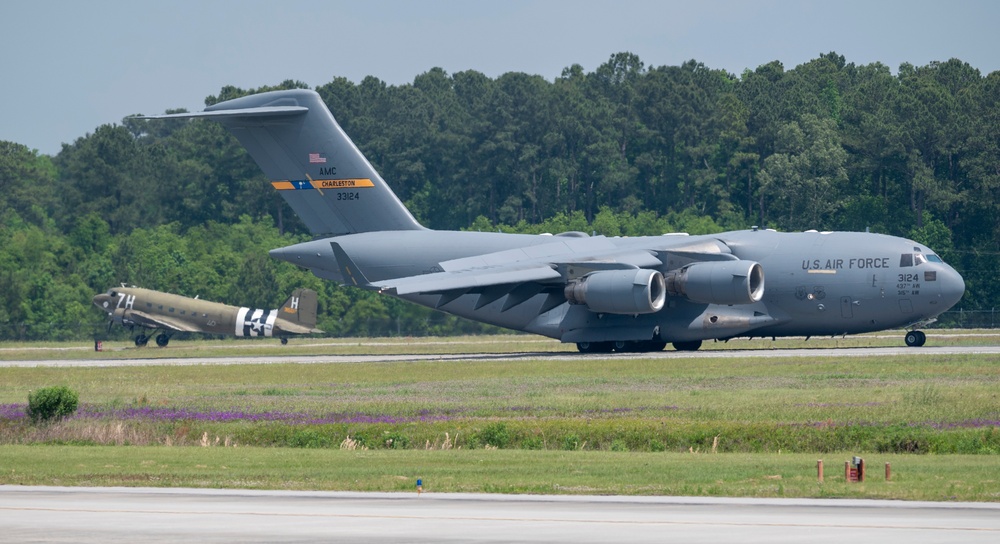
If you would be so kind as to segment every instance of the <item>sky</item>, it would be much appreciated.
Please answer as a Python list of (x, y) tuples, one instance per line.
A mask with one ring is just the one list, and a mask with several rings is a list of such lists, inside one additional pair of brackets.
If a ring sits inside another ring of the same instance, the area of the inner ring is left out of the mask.
[(249, 89), (295, 79), (315, 88), (341, 76), (357, 83), (370, 74), (393, 86), (411, 83), (416, 76), (438, 66), (450, 74), (473, 69), (494, 78), (510, 71), (536, 74), (552, 81), (567, 67), (577, 63), (590, 73), (617, 52), (634, 52), (646, 66), (679, 65), (691, 59), (737, 75), (777, 59), (788, 70), (833, 51), (857, 65), (882, 63), (895, 73), (902, 62), (920, 66), (957, 57), (986, 75), (1000, 69), (1000, 2), (992, 0), (794, 0), (566, 0), (534, 1), (418, 0), (266, 0), (0, 0), (0, 138), (52, 156), (65, 145), (134, 113), (153, 114), (176, 108), (203, 110), (204, 99), (228, 84)]

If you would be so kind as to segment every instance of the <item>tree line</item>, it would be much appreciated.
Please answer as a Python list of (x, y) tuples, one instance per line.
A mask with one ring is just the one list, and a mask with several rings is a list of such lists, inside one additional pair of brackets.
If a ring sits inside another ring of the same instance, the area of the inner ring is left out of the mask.
[[(884, 64), (856, 65), (831, 52), (787, 71), (777, 60), (737, 75), (692, 60), (679, 66), (646, 66), (636, 54), (618, 53), (591, 72), (573, 64), (554, 79), (514, 72), (491, 78), (473, 70), (449, 74), (435, 67), (405, 85), (389, 85), (370, 75), (357, 84), (340, 77), (316, 88), (334, 116), (421, 223), (431, 228), (547, 232), (572, 230), (630, 236), (682, 231), (698, 234), (758, 226), (786, 230), (868, 230), (913, 238), (938, 251), (964, 275), (968, 287), (963, 309), (992, 309), (1000, 294), (997, 270), (1000, 238), (1000, 71), (985, 75), (958, 59), (918, 66), (903, 63), (895, 74)], [(320, 292), (320, 327), (334, 334), (438, 334), (482, 331), (485, 327), (355, 289), (341, 288), (267, 256), (267, 250), (308, 239), (308, 233), (235, 139), (216, 123), (202, 120), (141, 121), (129, 118), (99, 127), (48, 157), (11, 141), (0, 145), (0, 339), (84, 338), (101, 329), (104, 317), (89, 304), (91, 296), (121, 282), (241, 305), (274, 307), (298, 285)], [(306, 87), (301, 82), (289, 81), (258, 89), (222, 88), (206, 105), (261, 91)]]

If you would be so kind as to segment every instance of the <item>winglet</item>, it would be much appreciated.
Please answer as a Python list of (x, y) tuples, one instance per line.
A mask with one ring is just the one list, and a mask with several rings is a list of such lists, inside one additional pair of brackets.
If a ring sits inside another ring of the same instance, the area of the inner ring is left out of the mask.
[(345, 282), (354, 286), (372, 289), (374, 288), (357, 265), (346, 253), (339, 244), (335, 242), (331, 242), (331, 246)]

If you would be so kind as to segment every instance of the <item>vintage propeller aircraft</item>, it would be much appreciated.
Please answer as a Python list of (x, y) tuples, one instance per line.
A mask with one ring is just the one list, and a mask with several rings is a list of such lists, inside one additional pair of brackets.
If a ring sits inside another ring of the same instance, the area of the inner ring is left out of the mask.
[(93, 304), (105, 311), (109, 317), (108, 331), (115, 323), (133, 329), (138, 326), (142, 331), (134, 339), (136, 347), (145, 346), (150, 338), (144, 329), (161, 330), (154, 340), (159, 347), (166, 347), (172, 334), (176, 332), (189, 332), (230, 335), (240, 337), (279, 337), (282, 344), (286, 344), (288, 336), (324, 332), (315, 328), (317, 317), (317, 292), (307, 289), (298, 289), (277, 309), (268, 310), (240, 307), (141, 288), (120, 286), (93, 297)]
[(926, 336), (919, 328), (961, 300), (965, 287), (962, 277), (926, 246), (907, 239), (873, 233), (821, 232), (782, 233), (763, 228), (696, 236), (678, 235), (614, 238), (570, 232), (553, 236), (428, 230), (418, 223), (338, 124), (317, 93), (306, 89), (263, 93), (218, 103), (201, 112), (154, 116), (146, 119), (203, 117), (222, 123), (246, 148), (274, 186), (315, 236), (314, 240), (270, 251), (271, 256), (309, 269), (319, 277), (394, 296), (466, 318), (575, 343), (582, 352), (662, 350), (669, 342), (678, 350), (698, 350), (703, 340), (749, 337), (840, 335), (907, 327), (906, 345), (923, 346)]

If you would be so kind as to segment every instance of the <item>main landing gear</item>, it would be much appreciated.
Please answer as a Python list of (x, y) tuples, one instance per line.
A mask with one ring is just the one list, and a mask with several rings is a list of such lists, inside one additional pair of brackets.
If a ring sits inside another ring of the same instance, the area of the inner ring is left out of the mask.
[(618, 341), (596, 342), (583, 342), (577, 343), (578, 350), (582, 353), (600, 353), (623, 352), (649, 352), (662, 351), (666, 346), (666, 342), (654, 340), (646, 341)]
[(919, 347), (924, 345), (926, 340), (926, 336), (924, 332), (917, 330), (909, 331), (905, 336), (904, 340), (907, 346), (912, 347)]
[[(165, 347), (168, 345), (170, 338), (169, 334), (161, 333), (155, 337), (155, 341), (158, 347)], [(143, 347), (147, 345), (150, 337), (144, 334), (140, 334), (135, 337), (134, 341), (136, 347)]]

